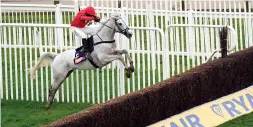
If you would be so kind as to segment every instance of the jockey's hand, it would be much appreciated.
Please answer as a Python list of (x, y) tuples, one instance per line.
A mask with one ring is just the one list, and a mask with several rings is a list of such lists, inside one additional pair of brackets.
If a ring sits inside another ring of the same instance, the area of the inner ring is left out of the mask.
[(88, 22), (87, 23), (88, 26), (92, 24), (92, 22), (90, 21)]
[(100, 18), (97, 17), (93, 20), (96, 22), (100, 22)]

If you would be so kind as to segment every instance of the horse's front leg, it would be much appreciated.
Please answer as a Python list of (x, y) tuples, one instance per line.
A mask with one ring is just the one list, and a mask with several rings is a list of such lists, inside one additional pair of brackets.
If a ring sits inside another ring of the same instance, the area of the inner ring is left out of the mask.
[(123, 56), (119, 54), (120, 55), (102, 55), (98, 56), (100, 62), (105, 65), (108, 63), (110, 63), (115, 60), (120, 60), (123, 64), (125, 68), (127, 71), (126, 75), (127, 75), (128, 78), (130, 78), (130, 72), (127, 65), (124, 60)]
[(127, 64), (126, 64), (122, 55), (118, 54), (114, 55), (102, 55), (98, 57), (101, 63), (105, 65), (105, 64), (110, 63), (115, 60), (120, 60), (123, 64), (125, 67), (126, 68), (127, 68)]
[(127, 50), (123, 49), (124, 50), (115, 50), (115, 54), (119, 54), (120, 55), (125, 54), (126, 57), (129, 61), (130, 66), (129, 69), (128, 67), (129, 71), (134, 72), (134, 69), (133, 62)]

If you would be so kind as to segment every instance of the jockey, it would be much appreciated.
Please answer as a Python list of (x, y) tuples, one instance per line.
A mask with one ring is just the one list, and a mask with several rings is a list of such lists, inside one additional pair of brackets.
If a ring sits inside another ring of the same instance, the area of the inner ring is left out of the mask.
[(94, 28), (92, 28), (85, 25), (92, 23), (93, 19), (95, 22), (99, 22), (100, 20), (101, 19), (97, 16), (96, 15), (95, 9), (91, 6), (88, 6), (87, 8), (80, 10), (74, 18), (72, 22), (71, 23), (71, 28), (73, 32), (77, 35), (82, 38), (83, 48), (82, 48), (83, 53), (86, 53), (86, 57), (91, 58), (89, 53), (88, 51), (89, 49), (88, 45), (89, 45), (87, 41), (86, 40), (87, 35), (85, 34), (90, 34), (94, 33)]

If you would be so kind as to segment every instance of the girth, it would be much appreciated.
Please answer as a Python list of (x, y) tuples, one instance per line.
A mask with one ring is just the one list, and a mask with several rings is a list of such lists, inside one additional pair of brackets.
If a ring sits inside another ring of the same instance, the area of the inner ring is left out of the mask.
[[(114, 40), (110, 41), (103, 41), (95, 43), (94, 46), (104, 43), (114, 43), (116, 41)], [(95, 64), (96, 63), (92, 60), (88, 59), (91, 64), (96, 68), (99, 68), (99, 66)]]
[(114, 43), (116, 41), (114, 40), (110, 41), (103, 41), (95, 43), (94, 46), (97, 45), (104, 43)]

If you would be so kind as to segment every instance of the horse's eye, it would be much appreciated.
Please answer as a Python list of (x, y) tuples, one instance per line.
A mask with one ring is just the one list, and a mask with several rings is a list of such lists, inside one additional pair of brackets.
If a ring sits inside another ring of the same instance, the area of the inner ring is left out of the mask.
[(122, 23), (119, 23), (119, 25), (122, 25)]

